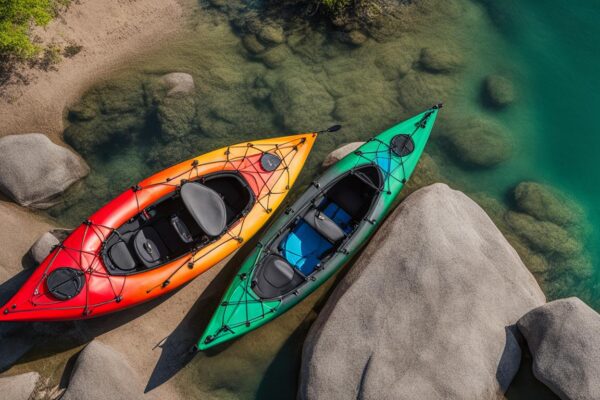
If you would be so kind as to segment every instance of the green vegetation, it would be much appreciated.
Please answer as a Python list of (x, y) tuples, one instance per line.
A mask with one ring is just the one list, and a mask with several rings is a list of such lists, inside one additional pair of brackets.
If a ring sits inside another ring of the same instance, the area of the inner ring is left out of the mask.
[(32, 41), (30, 34), (32, 26), (44, 26), (48, 24), (61, 8), (67, 6), (70, 0), (0, 0), (0, 56), (15, 58), (21, 60), (25, 60), (30, 59), (39, 53), (40, 47)]

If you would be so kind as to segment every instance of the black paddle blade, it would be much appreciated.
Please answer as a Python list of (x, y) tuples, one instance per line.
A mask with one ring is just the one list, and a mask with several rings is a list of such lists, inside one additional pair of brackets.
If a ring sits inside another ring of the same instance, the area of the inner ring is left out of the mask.
[(340, 125), (334, 125), (321, 132), (335, 132), (341, 129), (343, 127)]

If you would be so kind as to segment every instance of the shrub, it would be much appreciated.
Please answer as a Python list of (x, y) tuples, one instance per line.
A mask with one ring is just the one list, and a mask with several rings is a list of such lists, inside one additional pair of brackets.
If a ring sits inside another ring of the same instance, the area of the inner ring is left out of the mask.
[(48, 24), (61, 8), (68, 6), (70, 0), (0, 0), (0, 55), (9, 55), (18, 59), (24, 60), (29, 59), (38, 54), (40, 50), (39, 46), (32, 42), (30, 35), (30, 30), (33, 25), (44, 26)]

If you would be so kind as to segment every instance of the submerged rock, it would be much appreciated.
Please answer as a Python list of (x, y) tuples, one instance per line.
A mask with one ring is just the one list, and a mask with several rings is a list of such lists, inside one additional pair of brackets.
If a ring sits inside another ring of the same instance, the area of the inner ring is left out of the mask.
[(405, 77), (398, 81), (398, 98), (400, 103), (405, 107), (407, 111), (414, 113), (420, 112), (436, 103), (442, 102), (451, 97), (452, 91), (457, 82), (451, 77), (446, 75), (423, 73), (412, 70)]
[(499, 393), (505, 391), (519, 367), (521, 351), (511, 328), (524, 313), (544, 303), (545, 298), (533, 277), (484, 211), (465, 195), (442, 184), (436, 184), (417, 191), (408, 197), (386, 221), (352, 268), (336, 288), (311, 328), (303, 349), (299, 399), (386, 399), (432, 399), (436, 398), (497, 399)]
[(89, 174), (89, 168), (83, 160), (67, 148), (59, 146), (50, 141), (45, 135), (37, 133), (30, 134), (11, 135), (0, 138), (0, 191), (21, 205), (36, 208), (47, 208), (56, 203), (55, 198), (75, 182)]
[(533, 372), (536, 378), (545, 384), (563, 400), (591, 400), (600, 399), (600, 324), (600, 315), (576, 297), (554, 301), (533, 310), (522, 317), (518, 322), (519, 331), (523, 334), (533, 357)]
[(242, 39), (242, 43), (245, 49), (252, 54), (257, 54), (262, 53), (266, 49), (264, 45), (258, 41), (256, 35), (252, 34), (247, 34), (249, 35), (245, 35)]
[(344, 145), (333, 151), (327, 155), (322, 164), (322, 167), (326, 168), (334, 164), (349, 154), (353, 152), (366, 142), (353, 142)]
[(32, 397), (41, 376), (36, 372), (30, 372), (24, 374), (8, 377), (0, 378), (0, 393), (2, 394), (2, 398), (9, 400), (30, 400)]
[(62, 400), (106, 400), (125, 399), (132, 400), (154, 398), (148, 394), (144, 395), (145, 384), (138, 374), (123, 357), (119, 352), (95, 339), (86, 346), (76, 360), (69, 383)]
[(157, 117), (161, 130), (162, 136), (167, 140), (178, 137), (182, 137), (190, 133), (195, 118), (196, 110), (194, 97), (189, 96), (184, 97), (167, 97), (159, 102), (157, 109)]
[(187, 95), (193, 93), (195, 86), (193, 78), (190, 74), (178, 72), (174, 72), (162, 76), (160, 80), (163, 85), (167, 88), (167, 96), (171, 97), (176, 96), (183, 95)]
[(343, 42), (356, 46), (359, 46), (365, 43), (368, 39), (366, 35), (362, 32), (358, 30), (352, 30), (348, 32), (343, 32), (340, 37)]
[(490, 75), (484, 79), (482, 87), (484, 103), (492, 107), (498, 108), (502, 108), (507, 106), (514, 102), (515, 98), (515, 91), (512, 82), (506, 77), (499, 75)]
[(545, 221), (541, 221), (529, 215), (517, 212), (509, 211), (506, 215), (506, 221), (516, 234), (520, 236), (536, 249), (545, 253), (556, 253), (562, 256), (569, 257), (581, 252), (584, 246), (576, 239), (568, 231), (553, 223)]
[(446, 49), (437, 49), (423, 48), (421, 54), (419, 61), (420, 67), (424, 70), (435, 73), (447, 73), (456, 71), (462, 68), (464, 64), (462, 57), (457, 51), (453, 51)]
[(271, 95), (271, 102), (275, 110), (279, 115), (286, 127), (291, 130), (314, 129), (331, 123), (331, 113), (335, 106), (334, 100), (324, 87), (317, 81), (309, 79), (303, 79), (299, 77), (293, 77), (284, 79), (278, 81)]
[(553, 187), (541, 183), (524, 181), (518, 184), (514, 190), (514, 197), (517, 207), (522, 211), (537, 218), (538, 220), (553, 222), (559, 225), (566, 225), (581, 224), (584, 214), (582, 208), (573, 200)]
[(486, 119), (480, 118), (473, 118), (446, 125), (444, 132), (446, 140), (450, 146), (453, 157), (470, 166), (481, 167), (492, 167), (510, 158), (512, 154), (512, 143), (508, 134), (501, 126), (496, 123)]
[(286, 45), (279, 45), (265, 52), (261, 57), (262, 60), (265, 65), (270, 68), (275, 68), (281, 64), (292, 55), (289, 49)]
[(263, 27), (258, 33), (258, 38), (263, 42), (269, 44), (282, 44), (285, 40), (285, 36), (282, 27), (278, 25), (274, 24), (268, 24)]

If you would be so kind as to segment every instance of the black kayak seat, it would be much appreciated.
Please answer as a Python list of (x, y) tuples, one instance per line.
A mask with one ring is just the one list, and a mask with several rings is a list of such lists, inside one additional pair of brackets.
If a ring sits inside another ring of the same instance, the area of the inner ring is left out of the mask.
[(253, 291), (262, 298), (272, 298), (280, 296), (290, 292), (301, 283), (304, 282), (304, 277), (291, 265), (282, 257), (277, 255), (272, 254), (263, 258), (255, 273), (253, 280)]
[(126, 243), (121, 241), (110, 247), (108, 251), (108, 255), (113, 264), (119, 269), (123, 271), (133, 271), (136, 267), (136, 263), (130, 252)]
[(134, 238), (134, 248), (137, 255), (144, 265), (149, 268), (153, 267), (160, 263), (168, 252), (166, 247), (155, 229), (149, 226), (146, 226), (138, 231)]
[(226, 228), (227, 222), (227, 212), (225, 203), (219, 194), (214, 190), (206, 186), (196, 182), (189, 182), (181, 186), (181, 197), (186, 208), (200, 228), (210, 237), (216, 237), (221, 235)]
[(304, 216), (304, 219), (310, 226), (331, 243), (336, 243), (346, 236), (344, 232), (337, 224), (337, 223), (322, 212), (313, 208), (308, 211)]

